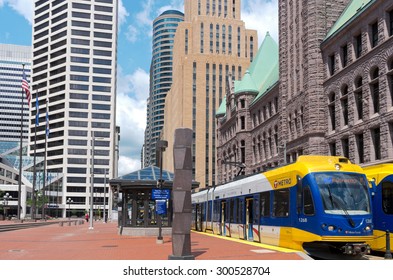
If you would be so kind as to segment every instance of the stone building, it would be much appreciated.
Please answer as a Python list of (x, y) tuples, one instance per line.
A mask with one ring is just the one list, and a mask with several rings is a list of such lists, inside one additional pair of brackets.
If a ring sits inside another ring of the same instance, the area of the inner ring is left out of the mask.
[(265, 38), (255, 58), (241, 80), (235, 81), (229, 80), (230, 87), (217, 113), (217, 173), (219, 182), (227, 182), (232, 180), (239, 174), (249, 174), (278, 165), (280, 157), (280, 149), (278, 141), (279, 115), (279, 101), (278, 82), (279, 78), (278, 65), (278, 46), (268, 33)]
[(393, 160), (393, 21), (393, 2), (389, 1), (352, 1), (339, 18), (322, 43), (321, 48), (323, 53), (324, 69), (324, 81), (325, 105), (327, 102), (327, 115), (326, 138), (329, 149), (329, 154), (346, 156), (353, 162), (366, 165)]
[[(181, 127), (191, 128), (194, 132), (192, 148), (193, 156), (193, 172), (194, 180), (200, 182), (201, 186), (215, 185), (216, 176), (216, 122), (215, 118), (216, 112), (225, 94), (225, 89), (229, 75), (238, 80), (242, 77), (256, 53), (258, 48), (257, 31), (245, 29), (245, 24), (241, 19), (241, 0), (185, 0), (184, 22), (179, 23), (176, 33), (173, 52), (173, 81), (171, 89), (167, 94), (165, 104), (165, 113), (162, 139), (168, 140), (168, 151), (172, 150), (175, 129)], [(173, 171), (173, 154), (166, 154), (164, 159), (163, 166), (167, 171)]]
[[(260, 100), (254, 101), (253, 97), (256, 93), (249, 89), (240, 93), (236, 81), (233, 89), (227, 92), (226, 105), (221, 107), (217, 115), (219, 144), (217, 152), (219, 176), (218, 183), (226, 182), (236, 177), (240, 165), (244, 167), (243, 174), (248, 175), (280, 164), (295, 161), (299, 155), (306, 154), (340, 155), (348, 157), (353, 162), (365, 165), (393, 161), (393, 5), (391, 1), (362, 0), (326, 1), (301, 1), (279, 0), (279, 78), (276, 83)], [(269, 101), (274, 105), (272, 111), (277, 107), (277, 113), (265, 122), (266, 108), (271, 108)], [(255, 72), (251, 71), (244, 76), (241, 82), (248, 79), (247, 75), (262, 77), (266, 76), (266, 71), (258, 70)], [(256, 59), (254, 64), (259, 64), (271, 56), (260, 49), (258, 54), (263, 56), (262, 60)]]

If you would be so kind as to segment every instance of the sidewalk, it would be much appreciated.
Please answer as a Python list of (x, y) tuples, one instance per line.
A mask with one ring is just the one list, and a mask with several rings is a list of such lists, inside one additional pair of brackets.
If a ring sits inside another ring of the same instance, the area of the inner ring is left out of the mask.
[[(172, 253), (171, 237), (164, 237), (164, 244), (156, 244), (156, 237), (134, 237), (117, 235), (117, 223), (104, 223), (96, 221), (93, 230), (88, 230), (89, 224), (66, 226), (61, 227), (57, 224), (35, 228), (0, 233), (0, 260), (167, 260)], [(196, 260), (295, 260), (308, 259), (304, 254), (296, 252), (277, 251), (257, 243), (229, 240), (215, 236), (192, 232), (191, 236), (192, 246), (192, 252)]]

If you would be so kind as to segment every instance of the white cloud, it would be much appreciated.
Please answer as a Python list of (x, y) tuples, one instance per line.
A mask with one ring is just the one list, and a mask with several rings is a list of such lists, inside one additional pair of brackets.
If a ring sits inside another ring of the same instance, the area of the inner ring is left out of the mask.
[(24, 16), (27, 21), (28, 21), (31, 25), (33, 21), (34, 7), (34, 1), (30, 0), (0, 0), (0, 7), (4, 5), (4, 4), (8, 4), (10, 7), (23, 16)]
[(242, 14), (241, 16), (246, 25), (246, 28), (250, 29), (254, 29), (258, 31), (259, 44), (261, 44), (268, 31), (273, 38), (278, 44), (278, 0), (249, 0), (242, 2)]
[(122, 176), (131, 172), (141, 169), (141, 164), (140, 159), (137, 159), (124, 156), (120, 156), (118, 165), (119, 163), (118, 174), (120, 176)]
[(127, 29), (127, 32), (125, 34), (127, 39), (132, 43), (136, 42), (138, 38), (138, 34), (139, 34), (138, 28), (134, 27), (136, 26), (130, 25), (129, 25)]
[(177, 10), (183, 12), (184, 12), (184, 0), (172, 0), (170, 4), (159, 8), (157, 14), (157, 16), (161, 14), (163, 12), (167, 10)]
[(121, 0), (119, 1), (118, 10), (118, 18), (119, 30), (122, 24), (123, 25), (126, 21), (126, 19), (129, 15), (128, 11), (126, 9), (123, 4), (123, 1)]
[(146, 101), (149, 91), (149, 74), (142, 69), (138, 69), (133, 73), (128, 75), (122, 74), (122, 70), (119, 66), (117, 97), (117, 123), (120, 127), (120, 137), (121, 135), (120, 148), (119, 175), (122, 175), (140, 168), (140, 159), (142, 146), (144, 142), (144, 132), (146, 124)]

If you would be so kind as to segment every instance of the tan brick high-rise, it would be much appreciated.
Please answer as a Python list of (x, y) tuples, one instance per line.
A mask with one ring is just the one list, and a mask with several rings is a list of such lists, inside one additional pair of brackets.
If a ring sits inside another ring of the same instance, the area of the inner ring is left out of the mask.
[(168, 141), (169, 147), (164, 154), (163, 165), (164, 169), (173, 171), (173, 157), (172, 153), (174, 132), (176, 128), (183, 127), (191, 128), (194, 132), (192, 149), (193, 159), (193, 171), (194, 179), (199, 182), (201, 187), (215, 184), (216, 173), (215, 168), (216, 161), (215, 116), (222, 99), (225, 95), (229, 74), (235, 79), (240, 80), (258, 50), (258, 39), (256, 30), (246, 30), (244, 22), (240, 19), (241, 9), (241, 0), (185, 0), (185, 13), (184, 22), (180, 23), (177, 29), (173, 52), (173, 83), (171, 89), (167, 94), (165, 106), (165, 117), (162, 138)]

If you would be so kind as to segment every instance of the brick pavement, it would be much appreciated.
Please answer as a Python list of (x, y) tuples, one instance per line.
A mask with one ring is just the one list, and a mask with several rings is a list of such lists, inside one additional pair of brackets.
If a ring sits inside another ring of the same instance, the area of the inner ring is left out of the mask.
[[(118, 235), (117, 223), (104, 223), (96, 221), (93, 230), (88, 230), (89, 224), (65, 226), (61, 227), (57, 224), (34, 228), (0, 233), (0, 260), (167, 260), (172, 253), (171, 237), (164, 237), (164, 244), (156, 244), (156, 237), (134, 237)], [(192, 246), (192, 254), (199, 260), (299, 260), (307, 258), (304, 254), (292, 251), (288, 252), (277, 251), (269, 247), (265, 247), (260, 244), (249, 242), (229, 240), (215, 236), (193, 232), (191, 236)]]

